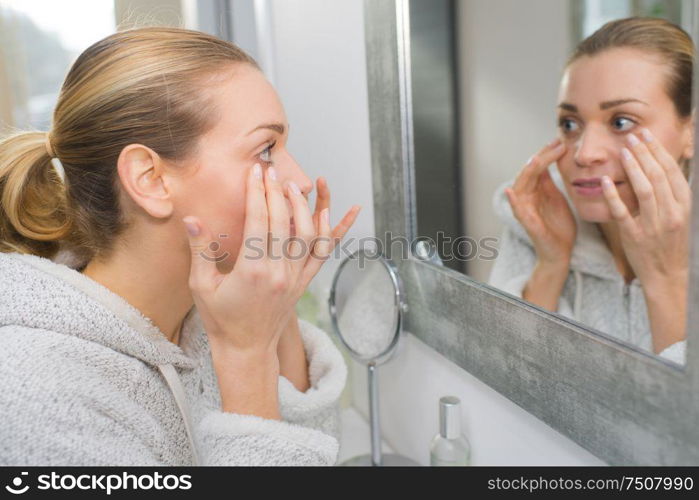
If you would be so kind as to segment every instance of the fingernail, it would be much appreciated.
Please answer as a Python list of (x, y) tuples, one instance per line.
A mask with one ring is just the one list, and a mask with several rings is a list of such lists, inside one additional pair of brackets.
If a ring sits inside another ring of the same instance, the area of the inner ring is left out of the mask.
[(636, 136), (632, 133), (629, 133), (627, 136), (628, 143), (632, 145), (630, 146), (635, 146), (639, 144), (640, 142)]
[(630, 151), (626, 148), (624, 146), (621, 150), (622, 155), (626, 160), (630, 160), (632, 159), (632, 155)]
[(559, 143), (562, 140), (558, 137), (553, 140), (553, 141), (549, 143), (549, 147), (552, 147)]
[(256, 178), (261, 179), (262, 179), (262, 170), (260, 164), (256, 163), (253, 168), (253, 172)]
[(289, 181), (289, 185), (292, 191), (296, 194), (301, 194), (300, 190), (297, 184), (293, 181)]
[(325, 208), (323, 211), (323, 218), (325, 222), (325, 223), (329, 224), (329, 208)]
[(652, 142), (653, 138), (653, 136), (649, 130), (650, 129), (644, 128), (641, 131), (641, 133), (643, 137), (646, 142)]
[(526, 165), (527, 166), (532, 164), (534, 160), (535, 156), (534, 154), (533, 156), (532, 156), (527, 160)]
[(275, 181), (277, 180), (277, 176), (276, 171), (274, 168), (275, 167), (269, 167), (268, 171), (271, 179)]
[(193, 236), (197, 236), (199, 233), (199, 229), (198, 225), (192, 222), (187, 220), (183, 220), (184, 223), (189, 234), (189, 235)]
[(611, 179), (607, 176), (603, 176), (602, 178), (602, 182), (605, 187), (611, 187), (612, 183)]

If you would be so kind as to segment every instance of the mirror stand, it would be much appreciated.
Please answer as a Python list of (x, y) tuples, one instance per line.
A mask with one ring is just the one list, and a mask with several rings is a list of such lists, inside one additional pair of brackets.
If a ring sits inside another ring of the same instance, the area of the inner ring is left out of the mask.
[(388, 360), (395, 353), (401, 333), (402, 315), (408, 308), (403, 299), (402, 287), (395, 265), (387, 258), (379, 254), (370, 254), (360, 249), (341, 263), (334, 276), (328, 301), (334, 331), (344, 346), (355, 360), (367, 366), (368, 374), (369, 418), (371, 443), (371, 453), (355, 457), (340, 464), (347, 466), (415, 466), (419, 464), (405, 457), (394, 454), (382, 455), (378, 392), (378, 366)]
[(339, 465), (348, 466), (417, 466), (418, 464), (410, 459), (396, 454), (382, 454), (381, 445), (381, 437), (379, 416), (378, 397), (377, 366), (373, 363), (368, 365), (368, 381), (371, 437), (371, 454), (361, 455), (348, 460)]

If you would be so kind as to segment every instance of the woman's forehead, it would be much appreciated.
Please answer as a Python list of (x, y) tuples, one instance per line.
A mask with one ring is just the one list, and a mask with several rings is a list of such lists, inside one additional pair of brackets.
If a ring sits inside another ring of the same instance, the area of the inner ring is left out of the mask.
[(275, 90), (260, 71), (252, 68), (234, 72), (232, 76), (215, 89), (214, 94), (221, 116), (220, 126), (225, 128), (231, 133), (237, 135), (248, 133), (263, 123), (286, 123), (286, 116), (281, 102)]
[(613, 49), (591, 56), (583, 56), (568, 66), (562, 78), (559, 93), (559, 102), (575, 100), (584, 102), (572, 103), (579, 106), (599, 103), (613, 100), (636, 99), (653, 104), (659, 104), (669, 100), (665, 86), (668, 68), (657, 59), (636, 49), (625, 49)]

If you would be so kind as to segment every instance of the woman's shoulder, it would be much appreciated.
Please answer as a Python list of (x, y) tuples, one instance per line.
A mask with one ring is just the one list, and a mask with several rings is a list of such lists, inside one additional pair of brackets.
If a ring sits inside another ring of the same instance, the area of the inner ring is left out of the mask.
[(52, 330), (22, 325), (2, 325), (0, 329), (0, 355), (3, 360), (3, 366), (18, 357), (24, 360), (30, 360), (37, 359), (47, 361), (61, 356), (63, 346), (74, 342), (74, 338)]
[(0, 326), (0, 380), (6, 381), (14, 380), (21, 384), (23, 380), (32, 379), (36, 384), (25, 384), (24, 389), (36, 388), (41, 391), (56, 384), (68, 384), (77, 392), (90, 386), (109, 381), (109, 376), (119, 364), (120, 360), (137, 361), (127, 356), (118, 356), (116, 352), (101, 344), (48, 329), (17, 325)]
[(0, 328), (0, 357), (2, 361), (0, 365), (0, 371), (5, 377), (10, 372), (21, 373), (25, 374), (30, 372), (36, 376), (53, 373), (56, 377), (72, 368), (71, 357), (66, 355), (69, 349), (74, 348), (75, 338), (50, 330), (20, 325), (5, 325)]
[(69, 349), (74, 348), (74, 340), (57, 332), (24, 326), (11, 325), (0, 327), (0, 407), (0, 414), (4, 415), (0, 420), (19, 414), (30, 420), (40, 411), (65, 412), (66, 407), (77, 407), (82, 400), (102, 391), (102, 379), (97, 371), (90, 368), (89, 364), (80, 362), (68, 354)]

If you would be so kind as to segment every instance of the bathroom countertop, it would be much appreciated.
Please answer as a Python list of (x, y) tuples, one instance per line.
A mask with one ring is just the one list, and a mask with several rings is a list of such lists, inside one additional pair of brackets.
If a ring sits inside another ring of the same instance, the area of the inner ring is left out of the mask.
[[(349, 407), (341, 410), (341, 433), (338, 463), (342, 463), (346, 460), (359, 455), (371, 453), (370, 427), (367, 420), (353, 407)], [(386, 444), (385, 440), (382, 440), (382, 453), (393, 453), (392, 448)]]

